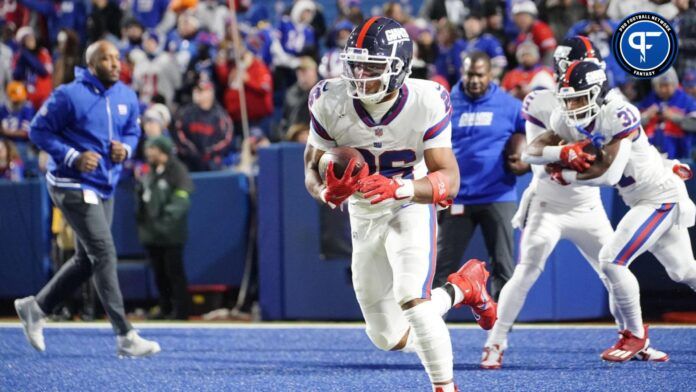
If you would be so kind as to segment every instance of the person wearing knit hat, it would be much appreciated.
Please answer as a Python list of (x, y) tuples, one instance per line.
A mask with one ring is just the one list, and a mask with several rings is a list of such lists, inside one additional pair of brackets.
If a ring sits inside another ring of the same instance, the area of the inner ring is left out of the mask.
[(515, 45), (519, 45), (523, 42), (530, 40), (539, 48), (542, 56), (542, 62), (549, 66), (553, 64), (553, 52), (557, 45), (553, 32), (549, 25), (537, 18), (538, 14), (537, 8), (534, 2), (529, 0), (524, 0), (514, 4), (512, 8), (512, 12), (515, 25), (519, 28), (520, 32), (515, 41)]
[(651, 80), (652, 90), (645, 99), (637, 105), (641, 112), (641, 120), (645, 132), (651, 143), (670, 159), (679, 159), (691, 157), (693, 134), (696, 130), (696, 100), (679, 87), (679, 79), (673, 67), (667, 71)]
[(183, 260), (183, 250), (187, 237), (187, 218), (190, 205), (189, 195), (193, 190), (193, 185), (186, 167), (174, 154), (172, 140), (166, 136), (159, 136), (147, 140), (145, 147), (145, 154), (149, 168), (138, 180), (136, 191), (137, 198), (136, 217), (139, 238), (146, 250), (152, 266), (159, 295), (158, 308), (151, 313), (155, 319), (174, 319), (187, 320), (190, 308), (190, 297), (187, 291), (187, 280)]
[(8, 99), (7, 104), (0, 105), (0, 137), (4, 137), (10, 139), (14, 142), (22, 157), (26, 160), (29, 147), (28, 138), (29, 125), (35, 113), (31, 103), (27, 102), (27, 93), (25, 85), (21, 82), (17, 81), (11, 81), (6, 88), (6, 92)]

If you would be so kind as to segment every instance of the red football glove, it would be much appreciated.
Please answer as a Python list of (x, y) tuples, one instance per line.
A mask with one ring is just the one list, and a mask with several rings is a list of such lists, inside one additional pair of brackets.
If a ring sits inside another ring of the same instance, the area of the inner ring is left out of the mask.
[(354, 193), (358, 188), (358, 181), (366, 177), (369, 171), (368, 165), (364, 165), (356, 175), (351, 175), (355, 167), (356, 163), (356, 159), (351, 159), (346, 168), (343, 175), (340, 179), (336, 178), (333, 170), (334, 166), (333, 161), (329, 162), (326, 172), (326, 186), (321, 193), (321, 199), (333, 209), (340, 205)]
[(673, 165), (673, 173), (677, 175), (678, 177), (684, 181), (690, 180), (693, 176), (693, 173), (691, 169), (688, 164), (680, 163)]
[(414, 191), (413, 185), (411, 180), (393, 179), (387, 178), (380, 174), (373, 174), (359, 181), (359, 190), (363, 195), (364, 198), (368, 199), (374, 196), (378, 196), (371, 200), (371, 204), (373, 205), (388, 199), (402, 200), (408, 198), (413, 197)]
[(583, 151), (584, 147), (591, 143), (591, 139), (586, 139), (581, 141), (563, 146), (561, 150), (560, 157), (562, 163), (572, 169), (578, 172), (582, 172), (589, 168), (595, 159), (595, 155), (590, 154)]
[(564, 186), (570, 185), (570, 183), (566, 181), (562, 176), (562, 172), (563, 168), (560, 164), (547, 164), (546, 167), (546, 171), (549, 175), (552, 181)]

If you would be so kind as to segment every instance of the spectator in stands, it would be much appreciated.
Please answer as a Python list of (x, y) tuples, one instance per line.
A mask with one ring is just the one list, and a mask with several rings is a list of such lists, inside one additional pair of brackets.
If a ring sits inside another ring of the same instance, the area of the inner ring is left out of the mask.
[(693, 133), (696, 132), (696, 100), (688, 95), (679, 85), (679, 81), (675, 70), (671, 67), (667, 72), (651, 80), (653, 89), (648, 95), (638, 106), (641, 111), (641, 118), (644, 129), (649, 138), (650, 142), (671, 159), (679, 159), (691, 157)]
[(325, 79), (340, 77), (343, 71), (343, 64), (339, 58), (340, 53), (344, 50), (348, 37), (355, 26), (346, 20), (341, 20), (333, 27), (329, 35), (328, 44), (329, 42), (328, 49), (324, 54), (321, 59), (319, 67), (320, 78)]
[(516, 55), (519, 66), (507, 72), (503, 78), (501, 86), (504, 90), (521, 100), (531, 91), (538, 88), (554, 88), (553, 70), (541, 64), (538, 48), (533, 42), (526, 41), (517, 46)]
[(216, 75), (219, 85), (224, 86), (223, 99), (225, 108), (234, 122), (238, 124), (241, 120), (240, 88), (243, 86), (245, 96), (248, 119), (253, 127), (273, 114), (273, 84), (271, 72), (261, 59), (255, 56), (251, 51), (247, 50), (243, 42), (239, 47), (238, 56), (242, 63), (239, 67), (235, 55), (236, 50), (234, 41), (226, 41), (218, 53), (216, 61)]
[(0, 41), (0, 105), (7, 104), (7, 97), (5, 93), (5, 89), (2, 87), (7, 85), (12, 79), (12, 56), (13, 58), (12, 50), (9, 46), (4, 43)]
[(186, 71), (191, 60), (195, 56), (198, 51), (198, 45), (197, 38), (200, 28), (200, 22), (192, 11), (186, 11), (179, 15), (177, 21), (177, 28), (171, 32), (167, 38), (166, 50), (174, 54), (176, 62), (179, 67), (181, 73)]
[(278, 128), (279, 135), (276, 135), (276, 139), (284, 139), (291, 125), (298, 124), (309, 124), (310, 119), (308, 105), (309, 93), (313, 87), (319, 80), (316, 62), (310, 57), (306, 56), (301, 58), (296, 71), (297, 82), (287, 90), (283, 106), (281, 122)]
[(0, 105), (0, 136), (10, 140), (17, 145), (23, 160), (27, 159), (29, 151), (29, 142), (28, 138), (29, 126), (35, 112), (31, 104), (27, 100), (27, 94), (25, 86), (21, 82), (13, 81), (7, 85), (6, 91), (8, 99), (8, 104), (4, 105)]
[(54, 52), (56, 57), (54, 64), (54, 71), (52, 76), (53, 80), (53, 88), (57, 88), (58, 86), (72, 82), (75, 79), (74, 68), (83, 63), (80, 48), (79, 38), (76, 32), (69, 30), (61, 30), (58, 35), (56, 52)]
[(133, 0), (132, 3), (131, 13), (136, 20), (146, 29), (155, 29), (162, 21), (169, 6), (170, 0)]
[(615, 59), (611, 50), (610, 51), (612, 34), (618, 25), (618, 21), (611, 20), (607, 14), (607, 0), (598, 0), (593, 2), (588, 2), (588, 8), (589, 18), (579, 21), (570, 28), (565, 36), (566, 39), (575, 36), (580, 35), (588, 37), (590, 40), (599, 51), (606, 64), (606, 71), (610, 87), (619, 86), (626, 82), (626, 72), (619, 65)]
[(17, 150), (13, 142), (7, 139), (0, 139), (0, 179), (13, 181), (17, 182), (22, 180), (24, 178), (23, 167), (23, 163)]
[(70, 29), (76, 31), (80, 38), (80, 42), (86, 42), (86, 23), (87, 19), (86, 4), (83, 0), (19, 0), (20, 3), (30, 9), (37, 12), (45, 17), (48, 31), (48, 39), (52, 45), (56, 43), (58, 34), (61, 29)]
[(159, 295), (159, 311), (154, 318), (159, 319), (173, 319), (184, 320), (188, 319), (190, 304), (186, 274), (183, 261), (183, 250), (187, 236), (187, 220), (190, 203), (189, 195), (193, 190), (193, 185), (186, 167), (173, 153), (173, 143), (169, 137), (159, 136), (147, 140), (145, 150), (149, 170), (140, 178), (136, 187), (137, 198), (136, 215), (139, 239), (146, 249), (154, 273)]
[(536, 1), (540, 9), (540, 14), (544, 15), (543, 19), (548, 22), (549, 26), (557, 40), (561, 40), (565, 37), (568, 30), (579, 21), (587, 17), (588, 10), (599, 4), (604, 4), (604, 9), (609, 0), (586, 0), (582, 1), (568, 0), (545, 0), (543, 1)]
[(150, 30), (143, 36), (142, 49), (134, 49), (130, 54), (129, 58), (134, 65), (132, 79), (132, 86), (139, 96), (139, 101), (147, 105), (151, 103), (152, 99), (155, 95), (160, 95), (164, 98), (167, 105), (172, 105), (176, 91), (181, 85), (181, 80), (182, 74), (171, 53), (165, 52), (160, 49), (158, 35), (154, 30)]
[(463, 41), (459, 41), (456, 28), (453, 24), (444, 19), (438, 22), (436, 37), (438, 45), (438, 54), (435, 63), (436, 73), (446, 79), (450, 85), (454, 85), (459, 79), (459, 75), (461, 64), (460, 54), (462, 50)]
[(416, 19), (409, 30), (409, 34), (414, 42), (414, 57), (412, 63), (412, 69), (411, 78), (422, 79), (429, 79), (436, 73), (434, 64), (438, 55), (438, 45), (435, 39), (435, 30), (431, 24), (424, 19)]
[[(204, 78), (207, 80), (216, 81), (215, 74), (215, 61), (219, 44), (219, 40), (216, 35), (209, 32), (201, 30), (196, 37), (196, 51), (192, 56), (183, 74), (181, 86), (177, 92), (176, 101), (179, 105), (186, 105), (192, 101), (193, 90), (198, 81)], [(216, 88), (216, 91), (220, 90)]]
[(506, 2), (503, 0), (490, 0), (485, 2), (484, 1), (482, 13), (484, 17), (485, 25), (484, 32), (493, 36), (502, 44), (507, 42), (507, 39), (504, 28), (504, 19), (506, 8)]
[[(262, 59), (267, 66), (271, 67), (273, 63), (271, 48), (275, 35), (273, 27), (270, 22), (270, 17), (268, 11), (264, 5), (255, 3), (244, 16), (244, 20), (240, 24), (240, 29), (243, 33), (247, 48), (258, 57)], [(226, 29), (225, 40), (232, 40), (232, 26), (233, 20), (229, 19)]]
[(433, 21), (441, 21), (445, 19), (454, 26), (461, 26), (466, 17), (473, 12), (482, 12), (482, 1), (478, 0), (460, 0), (456, 1), (444, 0), (424, 0), (418, 15)]
[(230, 17), (230, 12), (227, 1), (211, 0), (200, 0), (195, 9), (196, 18), (201, 21), (201, 28), (213, 33), (220, 41), (225, 35), (225, 29), (227, 21)]
[(16, 40), (19, 46), (13, 57), (13, 79), (24, 82), (26, 86), (28, 94), (28, 99), (37, 110), (52, 91), (52, 76), (53, 68), (51, 56), (48, 50), (38, 45), (33, 29), (26, 25), (18, 30), (16, 36)]
[(542, 57), (542, 61), (545, 65), (549, 66), (553, 65), (553, 53), (557, 45), (557, 43), (551, 28), (545, 23), (537, 19), (538, 11), (534, 2), (529, 0), (524, 0), (512, 5), (512, 12), (515, 25), (519, 28), (520, 32), (515, 41), (514, 52), (517, 46), (526, 41), (531, 41), (538, 47)]
[(674, 22), (674, 26), (678, 34), (678, 43), (679, 49), (677, 59), (677, 69), (680, 75), (690, 69), (696, 69), (696, 5), (693, 0), (675, 0), (674, 3), (678, 8), (680, 13)]
[(507, 59), (501, 44), (499, 40), (491, 35), (483, 32), (485, 24), (481, 14), (477, 12), (472, 12), (465, 18), (464, 25), (464, 39), (460, 40), (463, 44), (461, 45), (462, 51), (459, 56), (460, 60), (458, 69), (461, 69), (461, 58), (476, 50), (486, 53), (491, 58), (492, 72), (495, 80), (500, 80), (503, 70), (507, 65)]
[(106, 0), (92, 0), (92, 9), (87, 20), (87, 35), (90, 43), (100, 39), (107, 39), (114, 42), (118, 41), (120, 34), (122, 16), (122, 11), (117, 2)]
[(200, 171), (217, 170), (223, 168), (223, 160), (233, 149), (233, 124), (228, 114), (215, 100), (214, 86), (211, 81), (203, 80), (194, 88), (193, 103), (182, 108), (176, 124), (177, 149), (180, 157), (186, 164), (191, 171)]
[(121, 30), (121, 39), (117, 46), (118, 46), (122, 59), (127, 59), (130, 52), (137, 48), (141, 48), (143, 36), (145, 31), (143, 25), (136, 19), (131, 17), (123, 20)]
[(511, 276), (514, 268), (513, 255), (513, 231), (511, 220), (517, 208), (517, 197), (515, 188), (516, 176), (528, 172), (531, 168), (520, 159), (523, 144), (516, 146), (517, 150), (508, 151), (507, 145), (514, 134), (524, 135), (525, 123), (521, 113), (521, 102), (501, 90), (492, 80), (490, 58), (484, 53), (476, 51), (471, 53), (464, 61), (461, 81), (453, 86), (451, 95), (452, 111), (452, 148), (459, 163), (461, 186), (452, 206), (442, 212), (438, 218), (440, 232), (438, 237), (437, 266), (433, 285), (438, 286), (445, 283), (448, 275), (458, 269), (466, 248), (477, 225), (481, 227), (491, 262), (492, 285), (490, 294), (496, 299), (503, 286)]
[(691, 97), (696, 99), (696, 69), (690, 69), (685, 72), (682, 79), (682, 87)]
[(169, 109), (163, 104), (155, 103), (147, 109), (142, 117), (141, 123), (142, 125), (142, 129), (146, 139), (154, 138), (160, 136), (170, 136), (168, 131), (171, 120), (171, 115)]
[[(23, 325), (25, 335), (31, 345), (40, 352), (45, 350), (43, 330), (46, 315), (88, 279), (93, 278), (100, 299), (116, 334), (117, 354), (127, 356), (143, 356), (155, 354), (161, 350), (158, 343), (141, 338), (126, 318), (116, 270), (117, 254), (110, 228), (113, 215), (113, 193), (121, 172), (123, 162), (135, 150), (140, 132), (138, 121), (139, 108), (134, 92), (118, 80), (120, 69), (119, 53), (115, 46), (107, 41), (97, 41), (86, 49), (87, 70), (79, 68), (74, 82), (56, 91), (30, 125), (30, 137), (33, 143), (51, 155), (47, 177), (49, 193), (53, 201), (62, 212), (75, 232), (77, 240), (76, 255), (62, 267), (40, 291), (37, 295), (15, 300), (15, 307)], [(109, 127), (95, 127), (94, 124), (108, 124)], [(112, 119), (114, 115), (118, 116), (118, 121)]]

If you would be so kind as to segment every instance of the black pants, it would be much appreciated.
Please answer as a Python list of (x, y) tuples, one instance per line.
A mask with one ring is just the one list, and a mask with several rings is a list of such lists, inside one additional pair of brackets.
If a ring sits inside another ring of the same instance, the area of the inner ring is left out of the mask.
[(54, 203), (61, 211), (76, 235), (76, 253), (35, 296), (39, 306), (46, 315), (57, 305), (69, 297), (77, 288), (91, 277), (100, 300), (112, 324), (114, 331), (119, 335), (125, 335), (132, 327), (126, 318), (117, 273), (117, 256), (111, 232), (111, 225), (113, 214), (113, 199), (104, 200), (99, 198), (97, 204), (85, 203), (82, 190), (59, 188), (48, 186), (49, 193)]
[(461, 260), (477, 226), (480, 225), (490, 259), (491, 285), (491, 295), (497, 300), (500, 291), (504, 285), (511, 277), (514, 269), (513, 254), (513, 230), (511, 222), (517, 207), (515, 202), (504, 202), (476, 205), (466, 205), (464, 214), (454, 216), (449, 209), (441, 212), (438, 218), (439, 229), (437, 267), (433, 287), (438, 287), (446, 283), (448, 275), (454, 272), (459, 268)]
[(170, 246), (147, 246), (147, 251), (152, 267), (154, 271), (156, 284), (159, 292), (159, 304), (161, 312), (164, 316), (171, 318), (186, 320), (189, 314), (190, 297), (187, 290), (188, 285), (185, 270), (183, 264), (183, 246), (179, 245), (174, 245)]

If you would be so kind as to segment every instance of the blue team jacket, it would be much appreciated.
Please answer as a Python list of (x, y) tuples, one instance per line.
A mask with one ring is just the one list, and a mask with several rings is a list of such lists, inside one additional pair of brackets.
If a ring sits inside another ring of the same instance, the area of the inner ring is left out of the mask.
[(517, 177), (506, 169), (504, 151), (507, 142), (512, 133), (525, 133), (525, 122), (521, 115), (521, 102), (508, 94), (495, 84), (491, 84), (487, 92), (476, 101), (464, 93), (461, 81), (453, 87), (450, 95), (453, 111), (451, 119), (453, 149), (459, 165), (461, 181), (459, 192), (454, 201), (455, 204), (483, 204), (497, 202), (513, 202), (517, 200), (515, 186)]
[[(31, 122), (29, 135), (32, 142), (50, 155), (48, 170), (46, 177), (50, 184), (57, 187), (94, 190), (103, 198), (108, 198), (112, 195), (123, 165), (113, 163), (110, 158), (110, 147), (112, 139), (124, 143), (130, 157), (135, 150), (141, 131), (138, 123), (139, 107), (135, 92), (119, 81), (106, 90), (98, 79), (85, 69), (76, 67), (75, 71), (76, 81), (61, 86), (52, 93)], [(79, 153), (88, 150), (99, 153), (102, 157), (96, 170), (89, 173), (82, 173), (73, 167)]]

